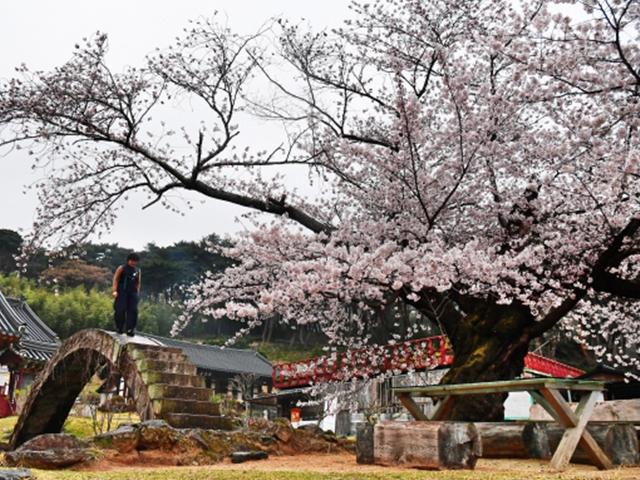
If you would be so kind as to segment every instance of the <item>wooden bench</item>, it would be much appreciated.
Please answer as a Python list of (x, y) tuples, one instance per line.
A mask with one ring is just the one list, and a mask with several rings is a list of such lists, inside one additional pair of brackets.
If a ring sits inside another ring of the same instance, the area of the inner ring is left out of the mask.
[[(490, 394), (526, 391), (566, 430), (551, 460), (551, 465), (554, 469), (561, 470), (566, 468), (578, 444), (584, 450), (596, 466), (601, 469), (611, 469), (613, 464), (585, 428), (590, 418), (599, 394), (604, 388), (604, 382), (567, 379), (542, 378), (443, 385), (404, 387), (394, 388), (393, 391), (404, 406), (416, 420), (445, 420), (452, 409), (455, 397), (462, 395)], [(428, 397), (440, 399), (431, 418), (427, 417), (413, 399), (413, 397)], [(585, 391), (575, 411), (573, 411), (561, 395), (559, 390)]]

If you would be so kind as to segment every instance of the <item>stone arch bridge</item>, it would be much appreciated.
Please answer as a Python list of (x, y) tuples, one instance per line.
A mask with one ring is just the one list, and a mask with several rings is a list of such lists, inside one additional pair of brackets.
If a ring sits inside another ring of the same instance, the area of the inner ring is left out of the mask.
[(96, 372), (106, 369), (111, 373), (119, 373), (133, 396), (136, 410), (142, 420), (163, 419), (173, 426), (179, 428), (233, 429), (234, 425), (232, 418), (220, 416), (219, 405), (213, 402), (213, 391), (205, 387), (204, 379), (196, 374), (196, 368), (179, 348), (131, 343), (113, 333), (96, 329), (82, 330), (66, 340), (40, 373), (33, 385), (9, 442), (11, 450), (39, 434), (60, 432), (67, 417), (77, 397)]

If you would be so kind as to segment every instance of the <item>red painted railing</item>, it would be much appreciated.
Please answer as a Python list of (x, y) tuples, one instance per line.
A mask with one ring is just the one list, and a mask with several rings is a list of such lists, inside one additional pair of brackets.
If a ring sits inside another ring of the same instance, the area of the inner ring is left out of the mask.
[(532, 353), (528, 353), (525, 359), (525, 367), (529, 370), (553, 377), (562, 378), (577, 378), (585, 373), (583, 370), (543, 356)]
[[(453, 362), (453, 354), (446, 336), (434, 336), (421, 339), (408, 341), (392, 345), (374, 346), (360, 350), (317, 357), (297, 362), (277, 363), (273, 364), (272, 379), (274, 388), (286, 389), (323, 383), (349, 380), (353, 378), (372, 378), (388, 372), (399, 374), (411, 371), (421, 371), (450, 366)], [(525, 357), (525, 368), (554, 377), (576, 377), (584, 373), (583, 370), (531, 353)]]
[(275, 388), (290, 388), (327, 382), (347, 380), (353, 378), (371, 378), (392, 371), (397, 374), (413, 370), (428, 370), (452, 364), (453, 359), (452, 352), (446, 336), (436, 336), (404, 342), (392, 345), (374, 346), (360, 350), (323, 356), (297, 362), (283, 363), (277, 363), (273, 365), (272, 381)]

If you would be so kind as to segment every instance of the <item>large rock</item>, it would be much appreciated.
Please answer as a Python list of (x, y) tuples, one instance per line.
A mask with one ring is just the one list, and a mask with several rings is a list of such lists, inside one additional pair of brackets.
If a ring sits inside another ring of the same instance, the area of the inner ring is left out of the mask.
[(294, 454), (303, 453), (313, 453), (317, 452), (328, 453), (338, 450), (339, 446), (333, 442), (328, 442), (323, 436), (322, 430), (311, 429), (307, 428), (303, 429), (299, 428), (294, 430), (292, 438), (286, 445), (287, 451)]
[(137, 427), (132, 425), (123, 425), (112, 431), (94, 437), (93, 442), (98, 447), (106, 449), (115, 449), (122, 453), (127, 453), (136, 450), (138, 447), (140, 437), (140, 433)]
[(259, 432), (245, 431), (236, 431), (232, 432), (208, 430), (193, 430), (188, 435), (200, 445), (204, 445), (203, 450), (206, 455), (213, 460), (220, 461), (234, 452), (243, 451), (264, 451), (274, 453), (278, 453), (278, 445), (264, 442), (262, 436)]
[(290, 442), (294, 434), (294, 430), (289, 420), (285, 418), (276, 418), (275, 420), (271, 421), (264, 419), (251, 419), (248, 426), (248, 430), (261, 433), (264, 438), (269, 437), (274, 441), (278, 441), (286, 444)]
[(284, 443), (288, 443), (291, 439), (293, 435), (293, 429), (290, 423), (286, 419), (283, 421), (278, 421), (274, 422), (274, 435), (276, 439)]
[(180, 440), (182, 436), (179, 430), (172, 427), (166, 422), (162, 420), (151, 420), (140, 423), (138, 427), (139, 434), (138, 447), (139, 450), (152, 450), (156, 449), (167, 450), (172, 449)]
[(92, 460), (93, 456), (90, 451), (88, 444), (79, 440), (71, 435), (61, 434), (45, 434), (36, 437), (26, 442), (14, 451), (5, 453), (5, 460), (11, 466), (15, 466), (46, 469), (54, 469), (68, 467), (80, 463)]
[(24, 449), (37, 450), (64, 449), (89, 449), (89, 444), (81, 440), (72, 435), (66, 434), (42, 434), (24, 443), (18, 450)]
[(0, 480), (35, 480), (36, 478), (29, 469), (18, 469), (12, 470), (4, 469), (0, 469)]
[(92, 440), (97, 447), (108, 449), (114, 449), (124, 453), (136, 450), (170, 450), (186, 436), (179, 430), (170, 426), (165, 420), (149, 420), (139, 424), (129, 425), (122, 425), (113, 431), (98, 435)]

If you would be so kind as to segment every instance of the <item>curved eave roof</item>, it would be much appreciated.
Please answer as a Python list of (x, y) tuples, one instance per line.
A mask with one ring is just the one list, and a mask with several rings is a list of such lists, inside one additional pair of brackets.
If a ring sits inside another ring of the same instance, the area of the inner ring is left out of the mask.
[(272, 364), (258, 352), (248, 349), (229, 348), (211, 345), (201, 344), (147, 334), (141, 335), (167, 346), (180, 348), (195, 366), (201, 370), (234, 374), (251, 374), (261, 377), (272, 377)]
[(55, 353), (57, 351), (58, 345), (47, 343), (37, 342), (33, 342), (26, 340), (20, 342), (18, 347), (16, 347), (16, 352), (24, 359), (33, 362), (47, 362)]
[(14, 326), (15, 322), (14, 318), (15, 314), (11, 306), (0, 291), (0, 334), (5, 336), (17, 338), (18, 334), (16, 327)]
[(61, 342), (57, 335), (47, 326), (23, 300), (5, 297), (0, 291), (0, 337), (5, 336), (10, 342), (15, 344), (14, 349), (24, 360), (36, 362), (47, 362), (59, 347)]
[(18, 328), (21, 325), (25, 325), (26, 329), (23, 338), (33, 341), (48, 344), (60, 344), (60, 340), (54, 331), (49, 328), (35, 313), (26, 302), (20, 299), (10, 298), (5, 298), (7, 304), (10, 306), (14, 313), (16, 333), (19, 333)]

